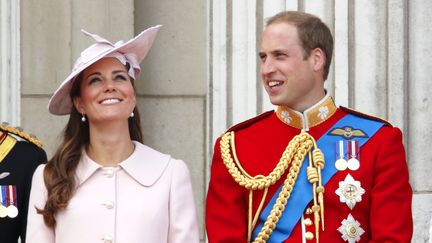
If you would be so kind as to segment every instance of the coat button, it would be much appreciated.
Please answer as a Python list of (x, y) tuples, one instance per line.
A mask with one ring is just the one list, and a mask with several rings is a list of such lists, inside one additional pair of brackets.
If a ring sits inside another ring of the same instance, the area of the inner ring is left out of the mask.
[(115, 172), (111, 169), (107, 169), (106, 170), (105, 169), (103, 173), (106, 177), (110, 178), (113, 177), (114, 173)]
[(102, 239), (104, 243), (112, 243), (113, 241), (113, 237), (109, 235), (107, 235), (102, 238)]
[(112, 209), (114, 206), (114, 202), (110, 201), (106, 201), (102, 204), (108, 209)]

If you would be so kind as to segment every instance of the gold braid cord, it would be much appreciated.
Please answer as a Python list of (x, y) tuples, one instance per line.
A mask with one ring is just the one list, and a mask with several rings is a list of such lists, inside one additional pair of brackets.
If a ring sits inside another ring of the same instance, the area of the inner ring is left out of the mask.
[[(279, 220), (296, 182), (298, 174), (302, 165), (305, 156), (309, 154), (310, 157), (307, 171), (308, 179), (313, 186), (313, 199), (314, 205), (312, 209), (314, 213), (314, 219), (317, 243), (319, 239), (318, 235), (319, 231), (318, 227), (321, 215), (322, 227), (324, 231), (324, 218), (323, 198), (324, 188), (321, 182), (321, 170), (324, 166), (324, 157), (321, 151), (317, 147), (314, 138), (309, 134), (304, 132), (296, 136), (291, 140), (283, 153), (279, 162), (270, 174), (266, 176), (260, 175), (253, 177), (248, 174), (242, 167), (237, 157), (235, 149), (234, 132), (231, 131), (224, 134), (221, 139), (220, 143), (221, 155), (224, 163), (229, 172), (236, 182), (250, 191), (249, 203), (248, 228), (248, 241), (250, 242), (251, 235), (264, 201), (269, 187), (277, 182), (285, 172), (291, 162), (292, 163), (286, 179), (275, 203), (267, 219), (258, 235), (253, 242), (265, 243), (269, 238), (276, 226)], [(254, 190), (264, 190), (264, 194), (260, 205), (252, 222), (251, 217), (252, 197), (251, 195)], [(312, 156), (310, 154), (313, 148)]]
[(13, 127), (9, 126), (9, 124), (5, 122), (4, 122), (0, 124), (0, 130), (14, 134), (32, 143), (41, 148), (42, 148), (43, 145), (41, 141), (36, 138), (36, 136), (29, 134), (23, 131), (23, 129), (19, 127)]

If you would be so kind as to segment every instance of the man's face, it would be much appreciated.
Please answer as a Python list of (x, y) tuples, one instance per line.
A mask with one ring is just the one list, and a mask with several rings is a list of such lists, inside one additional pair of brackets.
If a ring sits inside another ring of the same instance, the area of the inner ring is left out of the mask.
[(313, 105), (324, 96), (323, 81), (316, 79), (317, 75), (314, 69), (316, 62), (311, 56), (305, 59), (303, 49), (298, 37), (297, 28), (293, 25), (286, 23), (279, 22), (267, 26), (262, 36), (259, 55), (261, 60), (261, 64), (260, 71), (263, 84), (269, 96), (271, 103), (275, 105), (284, 105), (298, 111), (303, 111)]

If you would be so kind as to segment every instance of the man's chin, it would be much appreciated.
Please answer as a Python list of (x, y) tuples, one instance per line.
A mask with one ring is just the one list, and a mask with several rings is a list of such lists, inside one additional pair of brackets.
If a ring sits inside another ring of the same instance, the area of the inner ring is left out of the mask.
[(276, 106), (283, 106), (285, 105), (284, 102), (276, 98), (270, 98), (270, 103)]

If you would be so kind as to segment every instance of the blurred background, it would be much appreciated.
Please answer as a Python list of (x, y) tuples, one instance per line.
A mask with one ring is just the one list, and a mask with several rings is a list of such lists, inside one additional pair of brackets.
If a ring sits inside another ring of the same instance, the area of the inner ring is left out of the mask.
[(0, 119), (36, 135), (45, 144), (44, 148), (51, 157), (67, 118), (50, 115), (46, 107), (52, 93), (69, 73), (80, 52), (93, 42), (81, 33), (80, 28), (114, 41), (127, 40), (148, 27), (158, 24), (163, 25), (152, 49), (142, 64), (142, 73), (137, 82), (139, 106), (146, 144), (174, 157), (186, 161), (192, 174), (195, 196), (198, 207), (202, 242), (206, 242), (203, 219), (205, 198), (214, 143), (224, 130), (236, 123), (273, 108), (261, 86), (257, 48), (266, 18), (284, 10), (302, 10), (319, 16), (328, 24), (335, 37), (334, 58), (326, 88), (335, 98), (337, 104), (349, 107), (384, 118), (403, 130), (414, 197), (413, 201), (414, 233), (413, 242), (429, 242), (429, 230), (432, 213), (432, 186), (431, 173), (432, 113), (430, 76), (432, 76), (432, 1), (414, 0), (389, 0), (385, 1), (367, 0), (321, 0), (184, 0), (180, 1), (160, 0), (60, 0), (1, 0), (0, 5)]

